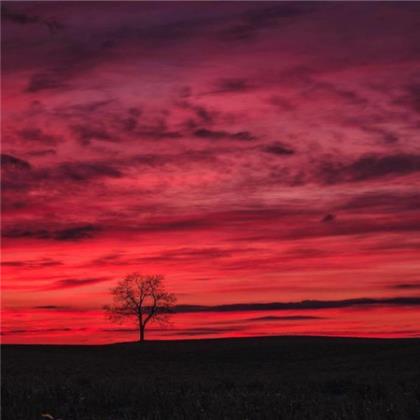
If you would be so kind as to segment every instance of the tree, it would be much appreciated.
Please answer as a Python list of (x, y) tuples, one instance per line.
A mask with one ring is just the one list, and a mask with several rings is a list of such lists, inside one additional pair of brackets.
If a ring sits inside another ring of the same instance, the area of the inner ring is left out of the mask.
[(128, 275), (117, 284), (111, 291), (113, 297), (113, 301), (112, 305), (106, 305), (104, 308), (111, 320), (117, 322), (121, 322), (127, 319), (135, 319), (139, 330), (139, 342), (145, 341), (145, 332), (146, 328), (150, 322), (157, 322), (161, 324), (168, 324), (168, 318), (176, 301), (175, 295), (166, 291), (163, 283), (164, 277), (161, 275), (141, 275), (137, 273), (133, 273)]

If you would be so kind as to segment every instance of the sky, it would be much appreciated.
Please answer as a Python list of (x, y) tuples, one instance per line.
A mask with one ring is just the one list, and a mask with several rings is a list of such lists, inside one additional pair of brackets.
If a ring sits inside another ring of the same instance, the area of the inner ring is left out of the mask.
[(156, 339), (187, 339), (291, 334), (372, 337), (420, 337), (420, 4), (415, 2), (275, 2), (2, 2), (2, 341), (6, 343), (105, 343), (138, 339), (134, 323), (112, 324), (101, 310), (111, 299), (110, 288), (131, 272), (164, 275), (166, 288), (177, 295), (178, 304), (169, 327), (151, 326), (146, 337)]

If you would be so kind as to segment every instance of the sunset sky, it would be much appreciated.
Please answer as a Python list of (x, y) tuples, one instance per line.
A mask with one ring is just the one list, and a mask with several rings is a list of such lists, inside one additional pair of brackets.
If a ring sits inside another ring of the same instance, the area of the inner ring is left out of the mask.
[(6, 343), (103, 343), (138, 339), (134, 324), (110, 324), (100, 308), (110, 301), (110, 288), (129, 272), (164, 274), (167, 288), (177, 294), (179, 306), (169, 329), (153, 325), (147, 338), (171, 339), (290, 334), (391, 337), (420, 337), (420, 3), (395, 2), (347, 3), (192, 2), (2, 2), (2, 342)]

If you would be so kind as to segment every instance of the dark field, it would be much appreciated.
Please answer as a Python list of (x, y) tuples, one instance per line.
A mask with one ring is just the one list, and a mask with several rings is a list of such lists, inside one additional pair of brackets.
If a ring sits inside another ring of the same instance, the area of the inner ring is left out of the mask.
[(106, 346), (2, 346), (2, 397), (3, 419), (42, 419), (41, 414), (47, 414), (65, 420), (182, 419), (395, 419), (420, 419), (420, 340), (383, 340), (288, 337), (166, 342), (147, 342), (143, 344), (121, 344)]

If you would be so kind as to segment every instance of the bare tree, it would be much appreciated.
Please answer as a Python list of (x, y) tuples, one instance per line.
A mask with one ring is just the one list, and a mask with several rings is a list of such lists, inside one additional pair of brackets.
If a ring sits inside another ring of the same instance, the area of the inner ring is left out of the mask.
[(145, 341), (145, 332), (147, 325), (151, 322), (157, 322), (161, 324), (166, 324), (172, 308), (176, 301), (175, 295), (166, 291), (163, 284), (163, 275), (141, 275), (137, 273), (133, 273), (128, 275), (117, 284), (111, 291), (113, 298), (113, 304), (103, 307), (111, 320), (117, 322), (121, 322), (128, 318), (136, 319), (139, 331), (139, 342)]

